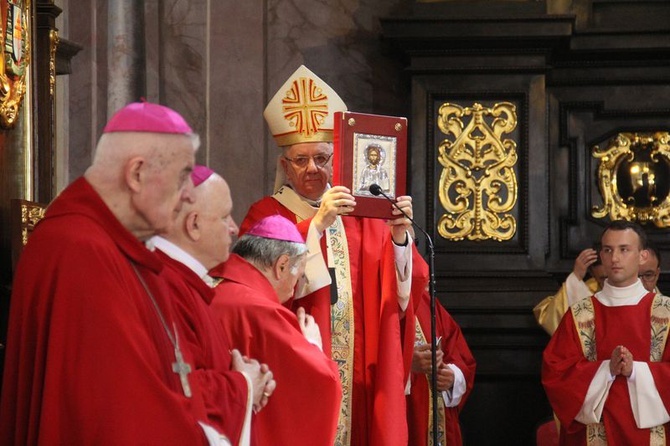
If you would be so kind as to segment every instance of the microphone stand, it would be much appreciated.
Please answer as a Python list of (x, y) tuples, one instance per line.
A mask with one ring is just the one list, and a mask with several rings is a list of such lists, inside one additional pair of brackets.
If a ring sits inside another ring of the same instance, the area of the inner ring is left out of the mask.
[(376, 184), (372, 184), (369, 188), (370, 193), (376, 196), (382, 195), (385, 198), (397, 209), (418, 229), (422, 232), (425, 237), (429, 253), (429, 284), (431, 328), (430, 327), (431, 349), (431, 385), (432, 409), (433, 430), (432, 434), (434, 446), (439, 446), (438, 437), (438, 426), (439, 422), (438, 411), (437, 372), (437, 363), (436, 354), (437, 350), (436, 331), (436, 303), (435, 288), (434, 265), (434, 259), (435, 255), (433, 241), (429, 234), (420, 226), (404, 211), (399, 207), (393, 199), (383, 192), (382, 187)]

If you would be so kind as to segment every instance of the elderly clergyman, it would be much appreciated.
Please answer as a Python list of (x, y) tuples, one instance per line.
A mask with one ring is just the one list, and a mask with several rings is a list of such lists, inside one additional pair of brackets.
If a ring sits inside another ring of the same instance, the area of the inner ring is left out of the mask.
[(212, 307), (234, 346), (246, 355), (267, 363), (273, 372), (278, 384), (274, 393), (264, 410), (257, 415), (256, 425), (259, 444), (266, 444), (331, 446), (334, 442), (342, 392), (336, 364), (323, 352), (319, 325), (302, 308), (295, 314), (282, 305), (292, 298), (296, 284), (303, 274), (307, 249), (303, 239), (293, 223), (281, 216), (276, 215), (263, 218), (238, 240), (229, 259), (209, 273), (223, 281), (217, 286)]
[(226, 444), (217, 431), (208, 424), (200, 386), (185, 373), (192, 364), (192, 357), (176, 324), (170, 300), (161, 277), (162, 262), (144, 246), (143, 240), (170, 229), (183, 202), (192, 200), (190, 174), (199, 140), (179, 114), (164, 106), (145, 102), (130, 104), (115, 114), (105, 127), (91, 166), (50, 204), (42, 221), (37, 225), (21, 257), (13, 285), (0, 415), (0, 436), (4, 444), (58, 444), (81, 445), (104, 444), (160, 444), (165, 445)]

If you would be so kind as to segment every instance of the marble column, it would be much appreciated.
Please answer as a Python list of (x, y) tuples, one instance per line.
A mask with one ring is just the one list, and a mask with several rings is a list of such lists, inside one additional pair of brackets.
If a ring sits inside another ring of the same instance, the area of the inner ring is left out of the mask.
[(139, 100), (145, 93), (145, 75), (144, 60), (145, 56), (144, 39), (144, 2), (140, 0), (113, 0), (108, 2), (108, 82), (107, 91), (108, 95), (107, 108), (108, 119), (119, 109), (130, 102)]

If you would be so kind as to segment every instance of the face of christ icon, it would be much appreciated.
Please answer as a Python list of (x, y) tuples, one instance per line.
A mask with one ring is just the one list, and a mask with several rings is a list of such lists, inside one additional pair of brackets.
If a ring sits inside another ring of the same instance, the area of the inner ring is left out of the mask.
[(369, 195), (369, 187), (373, 184), (378, 184), (384, 192), (390, 192), (390, 184), (388, 172), (383, 166), (385, 159), (386, 152), (379, 144), (373, 143), (367, 146), (365, 150), (366, 167), (362, 171), (359, 181), (358, 191), (360, 194)]

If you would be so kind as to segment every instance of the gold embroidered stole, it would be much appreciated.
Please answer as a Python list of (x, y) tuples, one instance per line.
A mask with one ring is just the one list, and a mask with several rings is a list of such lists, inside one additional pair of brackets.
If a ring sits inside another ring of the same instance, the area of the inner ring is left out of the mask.
[[(597, 357), (596, 350), (595, 325), (595, 315), (592, 297), (581, 300), (571, 307), (575, 326), (577, 331), (585, 358), (590, 361), (596, 361)], [(651, 331), (650, 362), (657, 362), (661, 360), (668, 336), (668, 327), (670, 320), (670, 299), (656, 293), (651, 306)], [(587, 425), (587, 446), (603, 446), (608, 445), (604, 426), (602, 422)], [(662, 446), (666, 444), (666, 435), (663, 425), (650, 428), (650, 446)]]
[(327, 229), (328, 245), (332, 252), (333, 265), (335, 269), (338, 299), (331, 307), (332, 359), (337, 363), (342, 384), (343, 394), (335, 446), (345, 446), (350, 444), (351, 430), (354, 346), (354, 313), (353, 309), (350, 267), (348, 247), (342, 221), (339, 215), (334, 224)]
[[(348, 446), (351, 440), (352, 393), (353, 385), (354, 339), (354, 314), (349, 253), (346, 236), (342, 219), (338, 216), (336, 220), (325, 232), (327, 250), (328, 266), (335, 269), (338, 299), (336, 304), (331, 306), (331, 338), (332, 358), (337, 364), (342, 387), (342, 400), (335, 442), (335, 446)], [(287, 186), (283, 186), (272, 196), (278, 201), (296, 215), (298, 222), (313, 217), (316, 213), (317, 209), (301, 199), (297, 193)]]
[[(442, 392), (438, 391), (438, 441), (438, 445), (443, 446), (447, 446), (445, 435), (445, 427), (446, 423), (445, 410), (445, 405)], [(429, 409), (428, 414), (427, 445), (430, 446), (434, 446), (433, 435), (433, 406), (432, 385), (430, 375), (424, 375), (428, 383)], [(415, 345), (419, 345), (427, 343), (427, 341), (419, 322), (418, 318), (415, 318)]]

